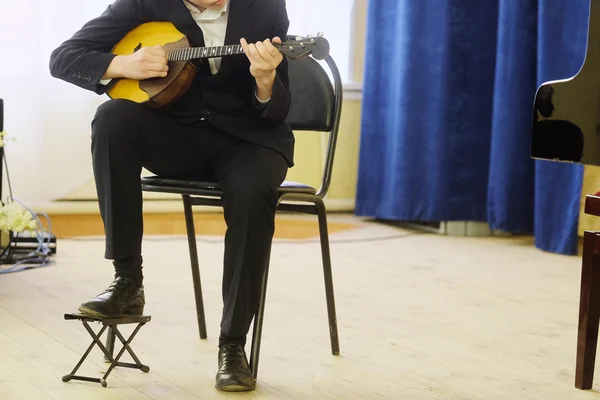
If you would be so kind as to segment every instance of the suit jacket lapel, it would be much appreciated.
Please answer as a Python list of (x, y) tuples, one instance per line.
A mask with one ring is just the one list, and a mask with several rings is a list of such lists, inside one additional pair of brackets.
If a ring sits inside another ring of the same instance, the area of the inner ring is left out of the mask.
[(192, 43), (192, 46), (204, 47), (205, 43), (202, 31), (193, 18), (190, 12), (182, 0), (163, 0), (165, 11), (169, 19), (177, 29), (188, 37)]
[(254, 0), (230, 0), (229, 9), (229, 13), (227, 29), (225, 39), (225, 45), (238, 44), (240, 40), (246, 31), (247, 25), (247, 9), (250, 7)]
[[(225, 37), (225, 45), (235, 45), (240, 43), (240, 39), (245, 36), (248, 31), (249, 26), (248, 15), (248, 9), (255, 0), (229, 0), (229, 12), (227, 29)], [(220, 70), (218, 75), (223, 75), (231, 71), (235, 63), (232, 57), (223, 57)], [(241, 56), (235, 56), (234, 58), (239, 57), (243, 57)]]

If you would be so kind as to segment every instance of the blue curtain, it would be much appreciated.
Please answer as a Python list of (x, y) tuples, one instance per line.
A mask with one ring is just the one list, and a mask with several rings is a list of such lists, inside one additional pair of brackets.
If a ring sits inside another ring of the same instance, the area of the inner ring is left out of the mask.
[(367, 43), (368, 54), (364, 80), (363, 114), (356, 214), (387, 220), (422, 221), (449, 221), (456, 220), (487, 221), (492, 228), (515, 233), (535, 233), (537, 246), (543, 250), (574, 255), (577, 245), (577, 225), (582, 174), (582, 166), (531, 160), (529, 146), (535, 90), (541, 82), (576, 75), (585, 55), (590, 0), (446, 0), (369, 0)]

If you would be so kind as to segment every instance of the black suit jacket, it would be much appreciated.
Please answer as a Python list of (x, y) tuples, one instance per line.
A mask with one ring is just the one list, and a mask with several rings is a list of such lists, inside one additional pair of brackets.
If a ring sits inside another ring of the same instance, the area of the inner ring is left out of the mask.
[[(252, 142), (269, 147), (281, 153), (286, 159), (289, 166), (293, 166), (294, 137), (286, 118), (290, 108), (290, 97), (286, 58), (279, 66), (271, 100), (265, 108), (255, 100), (256, 83), (249, 71), (250, 63), (245, 55), (223, 57), (218, 74), (212, 75), (207, 62), (200, 63), (201, 70), (187, 94), (164, 110), (156, 111), (169, 116), (182, 125), (196, 125), (202, 119), (223, 131)], [(53, 76), (99, 94), (105, 93), (106, 87), (99, 82), (115, 56), (109, 52), (129, 31), (142, 23), (156, 21), (170, 21), (196, 46), (204, 46), (203, 34), (182, 0), (116, 0), (101, 16), (90, 21), (52, 53), (50, 61), (50, 71)], [(225, 44), (238, 44), (242, 37), (251, 43), (278, 36), (285, 41), (289, 25), (285, 0), (230, 0), (229, 13)]]

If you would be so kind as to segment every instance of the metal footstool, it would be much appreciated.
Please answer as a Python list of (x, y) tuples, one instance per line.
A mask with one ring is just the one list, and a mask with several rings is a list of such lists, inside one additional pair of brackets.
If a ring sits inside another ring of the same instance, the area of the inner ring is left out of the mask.
[[(62, 382), (68, 382), (71, 380), (78, 380), (90, 382), (100, 383), (103, 387), (107, 386), (106, 380), (115, 367), (122, 367), (138, 369), (144, 372), (149, 372), (149, 367), (142, 364), (131, 348), (131, 343), (143, 325), (150, 321), (151, 316), (125, 316), (117, 318), (100, 318), (77, 313), (64, 315), (65, 320), (80, 320), (87, 331), (92, 336), (93, 340), (71, 373), (62, 377)], [(75, 375), (75, 374), (96, 344), (101, 349), (105, 356), (105, 360), (111, 364), (102, 378), (95, 378)], [(127, 340), (123, 336), (118, 330), (118, 326), (125, 324), (138, 324)], [(126, 350), (129, 353), (136, 364), (120, 362), (118, 362)], [(119, 339), (124, 346), (115, 357), (113, 357), (115, 337)], [(89, 322), (99, 322), (102, 326), (98, 334), (90, 327)], [(100, 338), (106, 330), (108, 330), (106, 347), (101, 341)]]

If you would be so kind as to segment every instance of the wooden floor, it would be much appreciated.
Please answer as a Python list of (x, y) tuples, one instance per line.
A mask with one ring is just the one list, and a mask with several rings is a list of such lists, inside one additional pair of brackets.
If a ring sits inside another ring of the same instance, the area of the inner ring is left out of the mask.
[[(519, 399), (599, 399), (600, 373), (594, 390), (585, 392), (574, 389), (575, 350), (580, 266), (578, 258), (553, 255), (534, 249), (530, 238), (454, 238), (412, 232), (378, 224), (362, 223), (357, 229), (345, 230), (331, 236), (341, 349), (339, 358), (330, 353), (318, 241), (277, 239), (274, 244), (258, 384), (256, 392), (227, 395), (213, 389), (221, 302), (220, 293), (222, 246), (221, 237), (198, 237), (210, 339), (201, 342), (198, 337), (186, 245), (184, 237), (148, 237), (144, 244), (147, 309), (153, 320), (142, 330), (132, 346), (142, 361), (151, 367), (150, 373), (118, 369), (109, 377), (107, 389), (89, 382), (61, 382), (61, 376), (70, 371), (91, 340), (79, 322), (62, 320), (63, 313), (74, 311), (79, 303), (103, 289), (112, 277), (109, 263), (102, 260), (103, 240), (91, 238), (59, 241), (59, 253), (53, 266), (12, 274), (0, 275), (0, 399), (141, 399)], [(106, 368), (97, 349), (82, 368), (82, 373), (99, 376)], [(353, 222), (338, 216), (338, 223)]]

